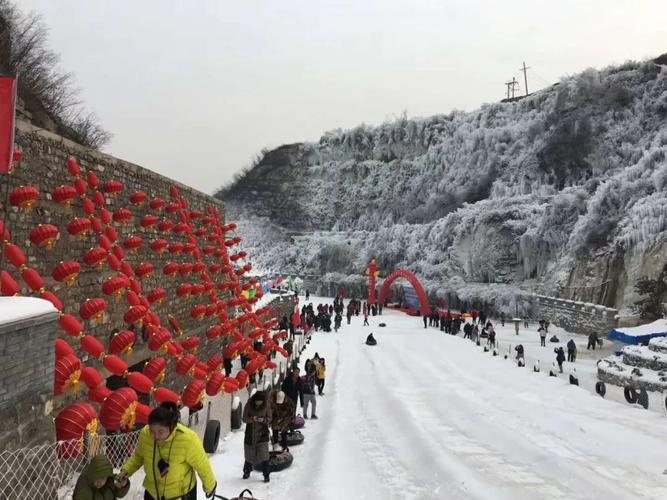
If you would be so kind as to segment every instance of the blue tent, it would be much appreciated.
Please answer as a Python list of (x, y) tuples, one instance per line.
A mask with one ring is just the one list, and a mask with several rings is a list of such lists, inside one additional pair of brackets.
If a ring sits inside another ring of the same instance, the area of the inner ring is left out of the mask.
[(660, 319), (649, 324), (628, 328), (617, 328), (610, 331), (608, 335), (608, 339), (616, 340), (628, 344), (632, 344), (634, 345), (646, 343), (652, 338), (657, 337), (663, 337), (667, 336), (667, 319)]

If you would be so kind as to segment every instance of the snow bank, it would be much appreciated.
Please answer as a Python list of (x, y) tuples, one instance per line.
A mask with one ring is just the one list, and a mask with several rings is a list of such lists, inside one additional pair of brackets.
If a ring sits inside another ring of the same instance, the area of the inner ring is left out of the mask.
[(55, 312), (57, 311), (51, 302), (33, 297), (0, 297), (0, 325), (10, 323), (29, 318)]
[(655, 337), (663, 337), (667, 336), (667, 319), (660, 319), (651, 323), (637, 327), (623, 328), (616, 328), (609, 333), (609, 338), (630, 344), (637, 344), (646, 342)]

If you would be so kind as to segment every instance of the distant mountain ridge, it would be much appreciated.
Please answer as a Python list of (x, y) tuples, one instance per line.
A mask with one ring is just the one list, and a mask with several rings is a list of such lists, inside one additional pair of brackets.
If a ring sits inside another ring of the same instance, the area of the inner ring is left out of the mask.
[(375, 127), (365, 126), (328, 132), (316, 143), (289, 144), (265, 153), (261, 160), (232, 186), (217, 195), (227, 202), (229, 220), (237, 219), (248, 235), (245, 244), (257, 257), (254, 265), (265, 271), (329, 274), (327, 280), (360, 284), (358, 277), (372, 256), (386, 272), (403, 265), (421, 278), (431, 296), (453, 293), (461, 298), (493, 301), (509, 309), (522, 293), (533, 291), (625, 308), (635, 300), (633, 285), (639, 276), (659, 273), (667, 255), (667, 71), (660, 60), (626, 64), (601, 70), (590, 69), (516, 102), (487, 104), (475, 111), (412, 119), (402, 118)]

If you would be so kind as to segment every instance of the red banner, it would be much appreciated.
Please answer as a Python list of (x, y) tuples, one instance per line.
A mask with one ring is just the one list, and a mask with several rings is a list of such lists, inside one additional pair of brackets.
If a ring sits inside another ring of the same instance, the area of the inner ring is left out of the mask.
[(6, 173), (11, 172), (14, 143), (14, 128), (16, 95), (16, 78), (0, 78), (0, 173)]

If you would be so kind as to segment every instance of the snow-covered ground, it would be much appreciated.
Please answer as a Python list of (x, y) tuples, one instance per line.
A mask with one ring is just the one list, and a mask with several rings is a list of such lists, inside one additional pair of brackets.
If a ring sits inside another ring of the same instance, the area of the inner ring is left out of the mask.
[[(290, 469), (272, 474), (270, 484), (262, 484), (261, 473), (254, 473), (249, 480), (242, 480), (243, 430), (230, 434), (211, 459), (220, 486), (218, 491), (230, 497), (249, 487), (258, 499), (388, 499), (603, 498), (608, 499), (667, 498), (667, 447), (663, 446), (667, 430), (666, 415), (599, 398), (585, 388), (568, 385), (567, 376), (555, 378), (532, 372), (530, 360), (527, 368), (520, 368), (502, 355), (515, 337), (512, 324), (499, 329), (501, 356), (493, 357), (470, 342), (432, 328), (424, 329), (421, 319), (385, 309), (383, 316), (369, 318), (371, 327), (362, 327), (363, 317), (355, 317), (337, 333), (316, 333), (301, 361), (317, 352), (327, 360), (327, 377), (324, 396), (318, 397), (318, 421), (308, 420), (304, 431), (306, 442), (292, 449), (295, 459)], [(529, 358), (542, 349), (549, 362), (554, 358), (552, 343), (543, 349), (534, 328), (519, 335)], [(580, 380), (594, 362), (578, 339)], [(376, 347), (364, 346), (365, 337), (371, 330), (379, 341)], [(570, 337), (558, 331), (563, 344)], [(386, 328), (377, 327), (384, 320)]]

